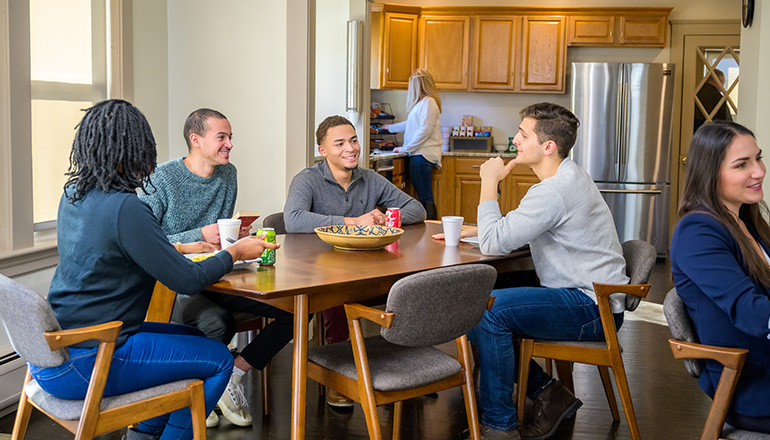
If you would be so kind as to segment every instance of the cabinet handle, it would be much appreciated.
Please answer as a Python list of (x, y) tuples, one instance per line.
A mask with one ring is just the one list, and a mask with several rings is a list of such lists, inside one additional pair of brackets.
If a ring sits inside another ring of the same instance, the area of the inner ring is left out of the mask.
[(472, 168), (480, 168), (481, 165), (472, 165)]

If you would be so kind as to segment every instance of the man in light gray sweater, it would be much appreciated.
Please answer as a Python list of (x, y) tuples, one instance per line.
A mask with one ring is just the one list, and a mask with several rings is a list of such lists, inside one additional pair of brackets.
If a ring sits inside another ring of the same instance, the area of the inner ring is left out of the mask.
[[(490, 159), (480, 167), (481, 192), (478, 210), (478, 233), (481, 251), (485, 254), (504, 254), (529, 243), (534, 265), (542, 287), (517, 287), (493, 291), (496, 300), (492, 308), (468, 337), (478, 346), (481, 376), (480, 390), (484, 439), (545, 439), (552, 435), (562, 420), (573, 415), (582, 404), (570, 391), (549, 376), (533, 361), (526, 392), (535, 405), (533, 422), (518, 430), (517, 412), (511, 398), (517, 370), (516, 350), (513, 341), (518, 337), (570, 340), (604, 340), (592, 282), (626, 284), (625, 263), (610, 211), (589, 175), (567, 156), (575, 141), (579, 120), (568, 110), (551, 102), (530, 105), (519, 113), (523, 118), (514, 142), (518, 147), (518, 156), (506, 165), (501, 158)], [(497, 186), (517, 164), (530, 166), (541, 181), (530, 189), (517, 208), (503, 216), (497, 201)], [(617, 326), (622, 322), (623, 302), (613, 303)]]
[[(325, 160), (298, 173), (292, 180), (284, 209), (285, 225), (289, 233), (312, 233), (316, 227), (332, 225), (385, 225), (385, 216), (377, 207), (389, 208), (396, 207), (401, 209), (402, 225), (424, 222), (427, 213), (419, 202), (402, 191), (385, 178), (374, 171), (357, 167), (360, 148), (355, 130), (351, 122), (342, 116), (329, 116), (317, 127), (316, 138), (320, 153)], [(344, 342), (348, 337), (348, 328), (344, 309), (340, 306), (324, 311), (323, 314), (327, 343)], [(327, 403), (334, 407), (353, 407), (352, 400), (330, 388), (327, 393)]]

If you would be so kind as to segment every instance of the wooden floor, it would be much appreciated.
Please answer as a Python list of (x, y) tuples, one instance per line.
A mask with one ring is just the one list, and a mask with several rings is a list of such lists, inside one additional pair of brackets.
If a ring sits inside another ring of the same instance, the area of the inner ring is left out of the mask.
[[(619, 334), (630, 386), (642, 437), (653, 440), (698, 438), (711, 401), (697, 388), (697, 381), (689, 376), (680, 362), (673, 359), (667, 343), (670, 334), (667, 327), (659, 324), (627, 319)], [(262, 419), (258, 375), (249, 373), (246, 377), (247, 394), (255, 420), (252, 427), (242, 428), (234, 426), (223, 420), (219, 427), (207, 430), (209, 440), (271, 439), (289, 439), (290, 408), (291, 350), (288, 346), (274, 359), (271, 381), (273, 415)], [(617, 424), (612, 421), (596, 368), (577, 364), (574, 373), (576, 393), (584, 404), (575, 417), (564, 423), (552, 438), (556, 440), (578, 440), (631, 439), (625, 418)], [(462, 396), (459, 390), (440, 392), (438, 398), (421, 397), (405, 403), (402, 438), (440, 440), (463, 438), (461, 433), (467, 426)], [(311, 381), (308, 388), (307, 439), (368, 439), (365, 422), (360, 406), (348, 411), (331, 410), (318, 398), (316, 385)], [(48, 440), (71, 439), (72, 435), (35, 413), (32, 419), (27, 438)], [(653, 286), (648, 301), (661, 304), (671, 282), (666, 262), (658, 262), (651, 282)], [(392, 409), (390, 405), (379, 408), (384, 437), (391, 438)], [(0, 433), (11, 433), (14, 413), (0, 419)], [(122, 432), (102, 436), (101, 439), (120, 440)]]

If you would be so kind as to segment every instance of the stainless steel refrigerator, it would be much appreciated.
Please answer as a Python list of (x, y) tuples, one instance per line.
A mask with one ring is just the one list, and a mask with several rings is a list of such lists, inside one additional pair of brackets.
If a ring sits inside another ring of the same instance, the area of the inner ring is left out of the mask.
[(639, 239), (653, 244), (660, 256), (668, 253), (668, 224), (670, 189), (670, 168), (674, 64), (622, 63), (573, 63), (571, 81), (571, 108), (581, 123), (571, 157), (586, 170), (596, 183), (612, 212), (620, 241)]

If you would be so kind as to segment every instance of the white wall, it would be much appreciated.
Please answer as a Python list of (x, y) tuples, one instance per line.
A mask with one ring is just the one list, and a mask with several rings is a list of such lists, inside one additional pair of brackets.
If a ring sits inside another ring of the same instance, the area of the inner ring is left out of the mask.
[(235, 210), (257, 210), (266, 215), (283, 209), (286, 177), (286, 74), (287, 7), (285, 2), (269, 1), (222, 0), (215, 2), (204, 0), (168, 0), (168, 89), (169, 159), (186, 155), (187, 151), (181, 132), (184, 121), (190, 112), (201, 107), (214, 108), (224, 113), (232, 124), (234, 149), (230, 158), (239, 171), (239, 194)]
[[(169, 80), (168, 71), (168, 47), (167, 4), (166, 0), (133, 0), (133, 48), (135, 56), (133, 60), (134, 95), (133, 102), (146, 116), (151, 126), (157, 144), (158, 154), (158, 164), (169, 160), (169, 151), (168, 84)], [(172, 131), (171, 138), (175, 140), (181, 139), (181, 135), (176, 134), (182, 130), (180, 126), (176, 131)]]

